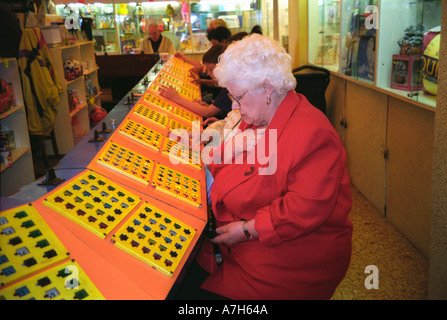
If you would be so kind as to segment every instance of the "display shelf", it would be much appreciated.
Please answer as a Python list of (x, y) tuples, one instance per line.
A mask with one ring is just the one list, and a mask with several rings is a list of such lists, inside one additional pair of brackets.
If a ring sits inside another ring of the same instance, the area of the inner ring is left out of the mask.
[(16, 112), (19, 111), (23, 110), (24, 106), (22, 105), (13, 105), (15, 106), (10, 106), (12, 107), (8, 110), (4, 112), (0, 113), (0, 119), (4, 119)]
[(21, 147), (11, 150), (11, 159), (10, 163), (1, 163), (0, 166), (0, 173), (4, 172), (6, 170), (14, 165), (18, 160), (24, 156), (26, 156), (27, 153), (30, 152), (30, 148), (19, 148)]
[(355, 79), (349, 76), (344, 75), (333, 71), (332, 75), (343, 79), (361, 86), (384, 94), (395, 98), (402, 101), (409, 102), (413, 105), (432, 111), (436, 111), (436, 96), (432, 95), (423, 95), (419, 97), (410, 95), (409, 92), (405, 91), (388, 88), (382, 88), (378, 87), (371, 83), (364, 81)]
[(0, 59), (0, 78), (11, 84), (14, 94), (14, 105), (8, 110), (0, 114), (0, 129), (5, 130), (6, 133), (14, 136), (14, 144), (11, 150), (11, 155), (10, 160), (0, 164), (1, 182), (1, 195), (5, 196), (14, 192), (22, 186), (34, 181), (34, 169), (30, 144), (26, 110), (25, 110), (20, 76), (18, 68), (18, 64), (16, 59)]
[(436, 96), (439, 49), (439, 37), (435, 38), (440, 32), (441, 10), (442, 1), (405, 0), (387, 1), (365, 0), (326, 0), (322, 1), (307, 1), (308, 9), (308, 63), (323, 67), (351, 81), (359, 81), (376, 89), (403, 100), (410, 101), (428, 108), (436, 107)]
[[(70, 80), (65, 80), (62, 84), (64, 91), (60, 96), (61, 101), (57, 106), (58, 111), (54, 127), (58, 149), (60, 154), (66, 154), (90, 131), (89, 108), (90, 103), (101, 106), (101, 102), (99, 92), (99, 87), (94, 47), (94, 42), (87, 41), (78, 43), (70, 46), (54, 47), (49, 49), (55, 67), (55, 71), (58, 75), (60, 79), (65, 79), (65, 73), (64, 62), (71, 59), (75, 59), (80, 64), (84, 66), (84, 72), (77, 78)], [(87, 78), (91, 81), (92, 87), (97, 89), (97, 93), (92, 95), (93, 101), (87, 91), (85, 82)]]

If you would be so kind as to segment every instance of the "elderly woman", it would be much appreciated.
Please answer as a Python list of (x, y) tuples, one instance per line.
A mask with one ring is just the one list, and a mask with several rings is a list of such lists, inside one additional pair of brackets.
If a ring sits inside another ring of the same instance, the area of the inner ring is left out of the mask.
[[(278, 43), (260, 35), (253, 34), (229, 46), (221, 57), (214, 71), (220, 86), (227, 88), (235, 109), (239, 109), (242, 119), (239, 129), (243, 132), (248, 131), (252, 132), (252, 141), (235, 147), (243, 150), (231, 161), (216, 161), (208, 166), (215, 180), (211, 190), (212, 207), (216, 220), (217, 236), (203, 244), (196, 261), (209, 274), (201, 285), (201, 292), (208, 292), (231, 299), (330, 299), (347, 270), (350, 262), (352, 225), (348, 216), (351, 207), (350, 182), (345, 164), (346, 158), (344, 149), (338, 135), (324, 114), (308, 102), (305, 97), (294, 91), (296, 83), (291, 70), (291, 58)], [(259, 152), (262, 146), (267, 146), (269, 162), (276, 162), (272, 170), (263, 170), (270, 165), (256, 157), (254, 163), (249, 161), (250, 153)], [(218, 267), (212, 243), (219, 246), (223, 261)], [(222, 158), (229, 155), (222, 153)]]

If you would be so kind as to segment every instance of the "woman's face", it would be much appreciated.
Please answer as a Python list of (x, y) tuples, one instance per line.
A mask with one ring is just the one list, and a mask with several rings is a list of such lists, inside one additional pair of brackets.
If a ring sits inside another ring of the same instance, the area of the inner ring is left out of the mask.
[(204, 63), (204, 65), (206, 68), (206, 74), (212, 78), (212, 79), (216, 79), (214, 78), (214, 74), (213, 72), (216, 66), (215, 64), (209, 63)]
[(256, 89), (252, 89), (246, 90), (236, 86), (232, 85), (227, 88), (229, 92), (229, 96), (232, 101), (232, 109), (235, 110), (239, 109), (241, 116), (247, 124), (251, 124), (257, 126), (267, 126), (271, 119), (271, 116), (268, 111), (268, 107), (265, 101), (265, 94), (262, 90)]

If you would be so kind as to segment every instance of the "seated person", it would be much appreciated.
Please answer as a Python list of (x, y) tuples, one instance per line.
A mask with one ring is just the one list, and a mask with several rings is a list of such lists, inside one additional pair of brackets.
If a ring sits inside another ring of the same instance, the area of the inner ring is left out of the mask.
[(231, 36), (231, 31), (227, 28), (223, 26), (219, 26), (219, 27), (212, 29), (208, 29), (207, 32), (207, 39), (213, 44), (211, 45), (218, 44), (227, 45), (228, 40)]
[[(190, 69), (190, 73), (199, 77), (197, 81), (201, 86), (203, 95), (202, 96), (202, 100), (209, 102), (213, 99), (215, 99), (220, 91), (221, 90), (216, 90), (216, 86), (215, 81), (208, 76), (203, 74), (203, 70), (204, 68), (203, 64), (199, 61), (187, 58), (184, 54), (177, 52), (175, 56), (190, 64), (194, 66), (194, 67)], [(231, 31), (225, 26), (220, 24), (219, 19), (215, 19), (210, 23), (210, 27), (207, 31), (207, 38), (211, 43), (212, 45), (219, 44), (226, 46), (231, 36)]]
[(145, 37), (141, 42), (141, 47), (140, 45), (141, 52), (144, 52), (146, 54), (152, 54), (162, 52), (166, 52), (172, 55), (174, 55), (176, 52), (175, 48), (171, 40), (167, 37), (162, 35), (157, 24), (155, 23), (150, 23), (147, 28), (149, 36)]
[[(212, 104), (207, 104), (201, 101), (191, 101), (182, 97), (173, 87), (160, 86), (160, 96), (167, 98), (181, 106), (186, 108), (204, 118), (216, 117), (219, 119), (224, 119), (230, 110), (231, 112), (232, 102), (228, 95), (228, 90), (221, 88), (218, 96), (214, 100)], [(226, 47), (217, 43), (211, 47), (204, 55), (202, 59), (203, 63), (206, 68), (206, 74), (213, 78), (213, 71), (218, 61), (218, 57), (224, 52)]]
[[(296, 80), (291, 71), (291, 58), (280, 44), (266, 37), (254, 34), (229, 46), (219, 60), (213, 74), (222, 88), (227, 88), (233, 103), (233, 110), (239, 110), (242, 118), (239, 128), (241, 137), (250, 132), (255, 139), (233, 139), (232, 146), (238, 145), (245, 151), (233, 156), (231, 152), (216, 153), (216, 161), (207, 164), (214, 180), (210, 193), (217, 234), (212, 240), (205, 239), (195, 260), (177, 292), (176, 299), (240, 299), (249, 300), (270, 299), (285, 300), (312, 299), (317, 300), (330, 299), (348, 270), (351, 254), (352, 223), (349, 218), (349, 212), (352, 206), (349, 175), (346, 167), (346, 154), (339, 136), (329, 121), (301, 95), (295, 92)], [(268, 161), (258, 158), (250, 160), (250, 156), (269, 147)], [(264, 131), (258, 141), (258, 133), (262, 127)], [(227, 154), (231, 157), (230, 161), (225, 161)], [(218, 252), (221, 259), (215, 259)]]

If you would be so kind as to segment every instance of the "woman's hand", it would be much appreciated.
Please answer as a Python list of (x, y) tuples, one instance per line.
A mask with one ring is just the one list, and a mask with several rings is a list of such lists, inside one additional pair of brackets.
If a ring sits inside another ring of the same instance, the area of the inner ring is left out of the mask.
[(160, 88), (159, 92), (161, 96), (169, 99), (175, 102), (181, 97), (180, 95), (174, 88), (161, 85)]
[(199, 66), (195, 66), (189, 69), (189, 75), (192, 76), (196, 77), (199, 74), (203, 72), (204, 68), (204, 66), (202, 65), (197, 65)]
[(211, 118), (207, 118), (203, 123), (203, 125), (204, 127), (217, 121), (219, 120), (215, 117), (209, 117)]
[(227, 224), (223, 226), (216, 229), (218, 235), (210, 241), (216, 244), (222, 244), (228, 247), (230, 247), (238, 243), (243, 242), (247, 240), (243, 231), (243, 226), (242, 228), (243, 221), (236, 221)]
[(185, 61), (185, 57), (183, 53), (179, 52), (176, 52), (174, 55), (174, 57), (178, 58), (184, 61)]

